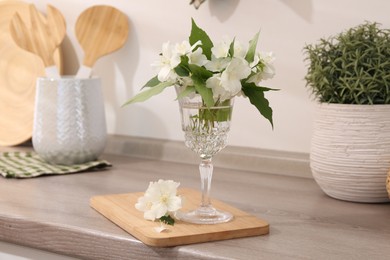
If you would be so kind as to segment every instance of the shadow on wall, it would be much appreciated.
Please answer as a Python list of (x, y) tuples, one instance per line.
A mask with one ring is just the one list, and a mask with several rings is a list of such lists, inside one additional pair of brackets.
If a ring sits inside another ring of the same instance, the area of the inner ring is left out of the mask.
[(219, 21), (223, 22), (227, 20), (234, 12), (239, 2), (239, 0), (210, 0), (209, 3), (210, 12), (212, 15), (217, 17)]
[[(115, 100), (114, 106), (119, 107), (123, 105), (127, 98), (132, 96), (134, 93), (127, 93), (133, 89), (132, 85), (134, 81), (134, 78), (139, 61), (139, 54), (140, 52), (138, 35), (137, 35), (135, 27), (129, 18), (129, 32), (127, 41), (124, 47), (120, 50), (114, 54), (113, 59), (117, 61), (117, 67), (120, 71), (125, 84), (124, 86), (125, 93), (122, 94), (126, 95), (120, 100)], [(112, 77), (110, 82), (115, 82), (115, 77), (114, 73), (109, 73)], [(126, 56), (128, 58), (122, 58)]]
[(283, 3), (289, 7), (298, 15), (306, 21), (309, 22), (313, 21), (312, 20), (312, 11), (313, 9), (312, 0), (302, 0), (298, 1), (294, 0), (279, 0)]
[(130, 19), (128, 17), (129, 29), (128, 37), (124, 46), (118, 50), (103, 57), (98, 60), (95, 65), (95, 74), (102, 77), (103, 96), (105, 101), (106, 117), (107, 126), (112, 126), (108, 128), (109, 132), (113, 132), (118, 133), (118, 129), (124, 128), (122, 127), (123, 121), (129, 121), (129, 118), (126, 118), (125, 108), (121, 107), (128, 97), (132, 96), (133, 93), (128, 93), (133, 89), (132, 86), (134, 79), (134, 77), (139, 60), (139, 46), (135, 28)]

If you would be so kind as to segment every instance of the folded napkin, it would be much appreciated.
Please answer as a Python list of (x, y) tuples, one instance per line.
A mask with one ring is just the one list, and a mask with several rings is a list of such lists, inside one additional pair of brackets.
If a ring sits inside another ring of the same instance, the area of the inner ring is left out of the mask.
[(83, 171), (90, 170), (102, 169), (106, 167), (110, 167), (112, 165), (110, 163), (104, 160), (98, 160), (85, 163), (81, 164), (69, 165), (53, 165), (49, 164), (44, 161), (34, 152), (6, 152), (0, 153), (0, 174), (7, 178), (27, 178), (36, 177), (41, 175), (58, 174), (63, 174), (74, 173)]

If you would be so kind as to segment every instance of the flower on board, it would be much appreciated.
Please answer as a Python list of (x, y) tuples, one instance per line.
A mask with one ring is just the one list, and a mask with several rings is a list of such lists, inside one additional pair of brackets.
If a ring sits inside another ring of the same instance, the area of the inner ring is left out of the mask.
[(135, 206), (137, 210), (144, 212), (144, 218), (148, 220), (154, 221), (158, 219), (163, 222), (169, 216), (168, 222), (173, 220), (170, 214), (173, 214), (182, 207), (182, 200), (180, 196), (177, 196), (177, 189), (180, 183), (169, 180), (160, 180), (156, 182), (150, 182), (148, 187), (143, 196), (139, 198)]

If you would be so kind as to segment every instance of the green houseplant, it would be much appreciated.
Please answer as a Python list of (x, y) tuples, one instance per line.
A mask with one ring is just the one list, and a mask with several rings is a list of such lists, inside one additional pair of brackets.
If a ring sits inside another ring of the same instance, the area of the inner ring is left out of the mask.
[(361, 202), (383, 202), (388, 200), (385, 184), (387, 172), (390, 168), (390, 105), (390, 40), (390, 30), (381, 28), (379, 23), (367, 22), (330, 37), (321, 39), (317, 43), (304, 46), (305, 60), (309, 64), (305, 79), (308, 87), (318, 102), (310, 153), (310, 163), (314, 178), (326, 194), (339, 199)]
[(305, 46), (306, 59), (309, 63), (308, 71), (305, 78), (314, 95), (321, 102), (345, 104), (390, 104), (390, 30), (380, 28), (378, 23), (372, 23), (366, 22), (366, 23), (350, 29), (335, 36), (325, 39), (321, 39), (317, 44)]

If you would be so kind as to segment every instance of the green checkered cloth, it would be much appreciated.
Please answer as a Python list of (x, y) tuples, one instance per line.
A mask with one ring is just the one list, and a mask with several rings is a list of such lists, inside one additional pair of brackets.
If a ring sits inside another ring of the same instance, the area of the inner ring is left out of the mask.
[(110, 163), (104, 160), (98, 160), (85, 163), (67, 166), (63, 165), (53, 165), (49, 164), (44, 161), (34, 152), (21, 152), (18, 151), (14, 152), (6, 152), (0, 153), (0, 174), (7, 178), (28, 178), (35, 177), (43, 175), (55, 175), (73, 173), (85, 171), (90, 170), (94, 170), (101, 169), (112, 166)]

